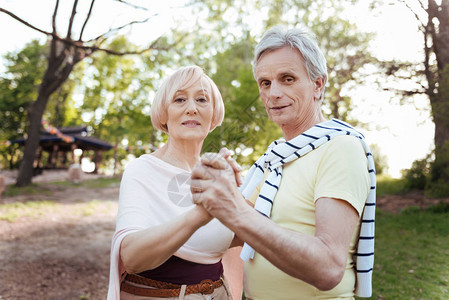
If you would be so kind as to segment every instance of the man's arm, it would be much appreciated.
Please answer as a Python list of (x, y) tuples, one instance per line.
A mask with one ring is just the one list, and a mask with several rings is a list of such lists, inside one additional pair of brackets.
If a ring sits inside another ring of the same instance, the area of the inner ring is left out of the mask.
[(254, 210), (249, 210), (241, 215), (232, 217), (224, 216), (222, 222), (232, 230), (275, 266), (289, 275), (302, 280), (322, 290), (329, 290), (336, 286), (341, 280), (345, 270), (348, 251), (351, 239), (358, 220), (358, 213), (346, 202), (341, 200), (328, 198), (320, 198), (316, 204), (316, 232), (314, 236), (300, 233), (280, 227), (269, 219)]
[(202, 192), (193, 194), (194, 202), (203, 205), (209, 213), (218, 219), (280, 270), (292, 276), (302, 280), (322, 290), (329, 290), (336, 286), (341, 280), (345, 270), (349, 246), (359, 217), (357, 211), (345, 201), (331, 198), (321, 198), (316, 201), (316, 231), (314, 236), (299, 233), (281, 227), (249, 206), (237, 188), (230, 168), (225, 166), (225, 162), (218, 159), (206, 165), (197, 165), (192, 174), (192, 186), (201, 183)]

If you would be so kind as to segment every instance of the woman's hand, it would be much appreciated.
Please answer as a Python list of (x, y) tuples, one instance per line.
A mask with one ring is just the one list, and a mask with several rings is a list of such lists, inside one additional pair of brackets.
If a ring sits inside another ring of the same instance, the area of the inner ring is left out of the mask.
[(192, 222), (199, 225), (200, 227), (205, 225), (209, 223), (213, 218), (207, 211), (204, 207), (200, 205), (197, 205), (192, 209), (190, 217), (192, 218)]
[(226, 148), (222, 148), (221, 150), (220, 148), (219, 154), (223, 156), (232, 168), (234, 172), (236, 183), (239, 188), (242, 185), (243, 181), (240, 173), (242, 170), (241, 166), (231, 157), (231, 151)]

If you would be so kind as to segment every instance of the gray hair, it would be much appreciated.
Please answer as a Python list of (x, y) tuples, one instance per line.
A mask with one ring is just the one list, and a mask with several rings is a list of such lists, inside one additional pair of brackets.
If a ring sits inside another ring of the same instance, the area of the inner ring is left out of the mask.
[[(324, 78), (324, 86), (326, 83), (328, 78), (326, 60), (315, 39), (307, 32), (297, 28), (287, 29), (282, 26), (275, 26), (268, 30), (257, 45), (254, 52), (253, 71), (254, 76), (257, 65), (263, 54), (288, 46), (298, 50), (302, 55), (304, 59), (306, 69), (310, 80), (314, 81), (319, 78)], [(321, 97), (321, 100), (323, 98), (324, 92), (324, 87)]]

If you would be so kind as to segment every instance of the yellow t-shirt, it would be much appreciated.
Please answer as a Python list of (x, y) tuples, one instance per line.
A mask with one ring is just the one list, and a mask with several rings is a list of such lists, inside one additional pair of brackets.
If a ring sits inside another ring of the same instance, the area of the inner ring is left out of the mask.
[[(311, 235), (315, 235), (315, 201), (322, 197), (326, 197), (342, 199), (350, 203), (361, 216), (370, 187), (370, 183), (365, 152), (359, 140), (351, 136), (338, 136), (302, 157), (284, 165), (282, 179), (272, 207), (271, 218), (275, 223), (284, 228)], [(245, 263), (244, 282), (245, 295), (249, 298), (254, 300), (311, 299), (353, 299), (355, 283), (355, 272), (353, 268), (353, 256), (358, 238), (360, 223), (353, 235), (348, 255), (346, 270), (342, 280), (335, 288), (329, 291), (321, 291), (309, 284), (290, 276), (278, 269), (256, 252), (253, 260)], [(254, 193), (250, 200), (255, 201), (262, 185)]]

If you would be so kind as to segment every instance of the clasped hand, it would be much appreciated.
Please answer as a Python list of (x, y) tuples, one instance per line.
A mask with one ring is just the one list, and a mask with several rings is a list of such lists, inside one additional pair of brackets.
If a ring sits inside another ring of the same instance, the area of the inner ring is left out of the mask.
[(191, 188), (194, 203), (203, 207), (213, 216), (220, 220), (225, 225), (242, 209), (247, 205), (238, 188), (243, 183), (240, 174), (241, 168), (235, 160), (231, 157), (228, 149), (224, 148), (218, 153), (207, 153), (202, 156), (200, 162), (196, 165), (192, 171)]

